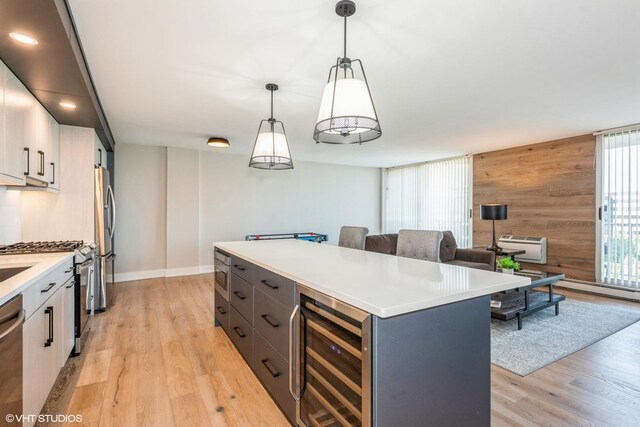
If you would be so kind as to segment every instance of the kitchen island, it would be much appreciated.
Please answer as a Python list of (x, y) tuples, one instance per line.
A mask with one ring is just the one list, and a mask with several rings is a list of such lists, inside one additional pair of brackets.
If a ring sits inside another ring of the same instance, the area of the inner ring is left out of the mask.
[(215, 249), (230, 256), (227, 293), (216, 288), (216, 322), (223, 326), (238, 349), (293, 424), (306, 425), (367, 425), (382, 426), (405, 425), (490, 425), (490, 294), (529, 284), (528, 278), (301, 241), (215, 242)]

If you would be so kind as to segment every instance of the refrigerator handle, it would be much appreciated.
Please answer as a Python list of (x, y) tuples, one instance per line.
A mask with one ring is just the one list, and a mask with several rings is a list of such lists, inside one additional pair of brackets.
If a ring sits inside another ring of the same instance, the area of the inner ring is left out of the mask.
[(116, 223), (116, 211), (115, 200), (114, 196), (113, 191), (110, 185), (108, 185), (107, 192), (110, 200), (111, 214), (111, 223), (109, 228), (110, 230), (110, 238), (113, 239)]

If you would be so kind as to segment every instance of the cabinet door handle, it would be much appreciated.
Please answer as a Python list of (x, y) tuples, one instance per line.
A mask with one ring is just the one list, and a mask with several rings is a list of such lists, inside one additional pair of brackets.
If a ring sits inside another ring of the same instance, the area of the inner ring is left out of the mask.
[(296, 305), (289, 319), (289, 332), (288, 336), (289, 340), (289, 350), (288, 354), (289, 358), (288, 360), (289, 366), (289, 389), (290, 393), (296, 401), (300, 401), (300, 395), (296, 393), (295, 389), (294, 366), (294, 350), (297, 346), (297, 344), (294, 333), (294, 325), (296, 320), (296, 316), (300, 309), (300, 305)]
[(56, 284), (55, 282), (51, 282), (53, 283), (49, 283), (48, 287), (44, 289), (41, 290), (41, 293), (45, 293), (51, 290)]
[(277, 290), (279, 287), (280, 286), (274, 285), (270, 283), (265, 279), (262, 280), (260, 282), (263, 284), (273, 290)]
[(237, 333), (240, 338), (242, 338), (246, 337), (246, 333), (245, 335), (242, 330), (238, 327), (233, 327), (234, 331)]
[(269, 320), (272, 319), (270, 315), (268, 314), (264, 314), (260, 316), (275, 329), (281, 325), (276, 321), (274, 320)]
[(30, 174), (30, 148), (28, 147), (24, 147), (24, 151), (26, 152), (26, 161), (27, 159), (26, 166), (26, 172), (24, 172), (25, 177), (26, 176)]
[(39, 162), (37, 175), (42, 176), (44, 176), (44, 152), (40, 150), (39, 149), (37, 153), (38, 153), (40, 160)]
[(53, 335), (53, 315), (54, 307), (52, 306), (48, 306), (45, 310), (45, 314), (49, 315), (49, 331), (48, 333), (49, 335), (47, 339), (44, 344), (45, 347), (50, 347), (54, 340)]
[(50, 164), (52, 167), (52, 181), (51, 179), (50, 184), (55, 184), (55, 164), (56, 163), (52, 162)]
[(73, 267), (70, 267), (70, 268), (64, 271), (64, 273), (68, 273), (73, 271)]
[(247, 298), (239, 291), (234, 291), (233, 294), (237, 296), (240, 300), (243, 300)]
[(226, 315), (226, 311), (225, 311), (222, 306), (218, 306), (217, 308), (216, 306), (217, 311), (221, 313), (220, 314), (224, 315), (225, 313)]
[(270, 362), (269, 359), (262, 359), (261, 361), (262, 363), (274, 378), (280, 376), (280, 372), (276, 370), (276, 369), (272, 367)]
[(67, 287), (66, 285), (66, 289), (69, 289), (75, 286), (75, 281), (72, 281)]
[(234, 264), (234, 267), (241, 271), (245, 271), (247, 269), (237, 264)]
[(99, 158), (99, 166), (102, 166), (102, 149), (98, 148)]

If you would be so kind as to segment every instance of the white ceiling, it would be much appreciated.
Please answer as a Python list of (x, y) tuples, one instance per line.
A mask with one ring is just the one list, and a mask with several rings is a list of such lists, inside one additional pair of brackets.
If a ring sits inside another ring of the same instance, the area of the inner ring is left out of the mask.
[(342, 21), (334, 12), (335, 0), (191, 0), (187, 1), (71, 0), (70, 4), (96, 86), (117, 143), (134, 143), (206, 149), (207, 136), (227, 136), (233, 146), (225, 151), (249, 156), (260, 119), (268, 117), (269, 97), (264, 85), (270, 81), (281, 85), (275, 99), (275, 116), (285, 123), (293, 159), (370, 166), (391, 166), (550, 140), (640, 122), (640, 6), (636, 0), (456, 0), (357, 1), (358, 11), (349, 21), (348, 55), (363, 61), (383, 131), (381, 139), (358, 146), (336, 146), (314, 143), (312, 133), (329, 68), (341, 53)]

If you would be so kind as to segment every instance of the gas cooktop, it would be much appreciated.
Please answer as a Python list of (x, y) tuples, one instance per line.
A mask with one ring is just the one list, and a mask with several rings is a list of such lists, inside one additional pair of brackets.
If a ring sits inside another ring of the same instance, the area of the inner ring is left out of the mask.
[(10, 255), (27, 254), (44, 253), (67, 252), (72, 252), (84, 245), (82, 241), (45, 241), (43, 242), (24, 242), (1, 246), (0, 247), (0, 255)]

